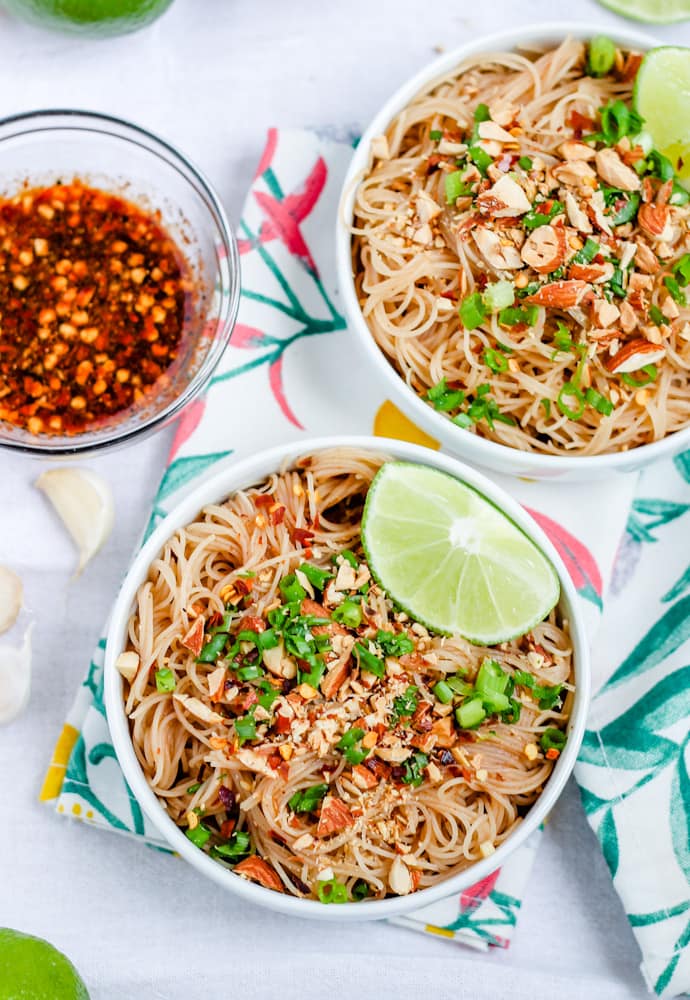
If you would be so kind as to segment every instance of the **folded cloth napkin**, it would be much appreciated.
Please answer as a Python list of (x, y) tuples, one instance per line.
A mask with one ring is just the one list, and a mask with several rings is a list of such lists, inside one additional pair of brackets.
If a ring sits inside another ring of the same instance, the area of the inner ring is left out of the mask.
[[(181, 418), (146, 533), (210, 470), (262, 447), (324, 433), (371, 433), (440, 446), (401, 415), (353, 353), (334, 282), (333, 235), (339, 189), (351, 154), (351, 145), (309, 132), (271, 131), (244, 209), (238, 235), (242, 257), (243, 289), (238, 322), (230, 344), (205, 396), (188, 407)], [(636, 500), (628, 522), (636, 483), (635, 476), (619, 476), (606, 483), (578, 485), (526, 482), (493, 476), (533, 513), (559, 550), (575, 582), (592, 636), (598, 627), (619, 541), (628, 520), (624, 567), (643, 546), (645, 562), (634, 579), (635, 601), (650, 609), (647, 584), (658, 547), (652, 543), (661, 523), (682, 514), (682, 503)], [(101, 639), (55, 750), (41, 795), (63, 815), (75, 816), (92, 824), (136, 836), (154, 846), (164, 846), (130, 793), (119, 770), (108, 733), (102, 700), (102, 659), (105, 642)], [(509, 945), (540, 837), (540, 831), (508, 860), (503, 868), (459, 896), (455, 894), (396, 922), (481, 948)], [(587, 803), (610, 863), (617, 829), (621, 856), (615, 883), (627, 904), (626, 886), (641, 879), (627, 861), (623, 794), (600, 786), (620, 773), (605, 770), (603, 759), (587, 763), (609, 730), (605, 727), (589, 734), (582, 766), (601, 776)], [(663, 735), (655, 751), (636, 739), (635, 764), (641, 768), (624, 787), (645, 776), (663, 757), (688, 806), (687, 775), (681, 762), (682, 723)], [(635, 920), (671, 905), (669, 920), (689, 909), (684, 867), (664, 872), (664, 892), (649, 879), (645, 903), (634, 902)], [(670, 667), (660, 661), (673, 645), (665, 638), (655, 660), (649, 651), (644, 687), (658, 682), (660, 692)], [(596, 710), (596, 722), (605, 705), (622, 707), (623, 681), (632, 670), (626, 669)], [(654, 953), (666, 956), (663, 918), (655, 922)], [(646, 870), (654, 869), (658, 838), (645, 838)], [(638, 637), (643, 616), (629, 616), (622, 634)], [(666, 817), (669, 844), (682, 842), (682, 828)], [(660, 989), (680, 984), (680, 958)], [(659, 697), (647, 693), (639, 713), (647, 718)], [(654, 734), (662, 724), (653, 713), (646, 732)], [(676, 694), (684, 696), (679, 678)]]

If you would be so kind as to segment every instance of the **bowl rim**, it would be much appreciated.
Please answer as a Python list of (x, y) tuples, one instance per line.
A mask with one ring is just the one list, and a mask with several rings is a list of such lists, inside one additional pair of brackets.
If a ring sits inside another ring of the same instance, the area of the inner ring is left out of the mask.
[[(168, 844), (197, 870), (245, 900), (288, 915), (325, 920), (359, 921), (381, 919), (409, 912), (463, 890), (490, 874), (543, 823), (563, 790), (575, 764), (585, 728), (591, 681), (589, 650), (579, 598), (561, 558), (547, 536), (520, 504), (483, 474), (454, 457), (409, 442), (370, 436), (343, 435), (294, 441), (263, 451), (239, 461), (227, 460), (215, 474), (195, 487), (160, 523), (136, 555), (119, 591), (109, 622), (104, 661), (104, 695), (107, 720), (117, 758), (131, 790), (146, 815)], [(478, 490), (516, 523), (534, 541), (552, 563), (558, 575), (561, 589), (560, 603), (569, 621), (576, 667), (576, 689), (568, 729), (568, 742), (542, 793), (521, 824), (489, 858), (481, 860), (459, 874), (412, 895), (361, 904), (349, 903), (329, 908), (319, 902), (278, 893), (247, 881), (221, 866), (193, 844), (164, 811), (145, 778), (133, 748), (122, 697), (122, 679), (115, 666), (115, 660), (124, 647), (128, 620), (138, 587), (146, 578), (151, 563), (169, 537), (180, 527), (190, 522), (205, 504), (221, 500), (239, 488), (247, 487), (299, 456), (344, 445), (391, 456), (393, 460), (418, 462), (445, 471)]]
[(568, 473), (578, 477), (589, 476), (593, 478), (609, 473), (637, 468), (690, 447), (690, 426), (678, 430), (658, 441), (642, 445), (630, 450), (590, 456), (548, 455), (524, 451), (464, 431), (427, 405), (396, 371), (374, 339), (363, 316), (356, 294), (352, 269), (350, 228), (356, 190), (369, 161), (371, 139), (385, 131), (394, 116), (406, 106), (415, 95), (449, 72), (468, 56), (503, 49), (513, 49), (529, 42), (544, 43), (571, 36), (581, 39), (589, 39), (600, 30), (621, 44), (645, 51), (663, 44), (647, 32), (627, 27), (588, 24), (584, 21), (540, 22), (477, 37), (441, 55), (408, 79), (392, 93), (367, 126), (354, 153), (342, 185), (337, 214), (335, 240), (336, 271), (348, 324), (363, 347), (369, 361), (393, 398), (419, 426), (465, 459), (493, 469), (547, 478)]
[[(123, 446), (140, 437), (144, 437), (166, 425), (205, 388), (221, 360), (234, 328), (239, 307), (241, 288), (241, 272), (238, 247), (233, 229), (215, 187), (200, 167), (177, 146), (144, 126), (112, 114), (85, 109), (49, 107), (0, 117), (0, 143), (37, 132), (88, 131), (108, 136), (122, 142), (133, 142), (150, 155), (163, 159), (201, 196), (216, 229), (216, 247), (220, 238), (228, 279), (227, 291), (221, 297), (221, 310), (218, 321), (219, 331), (204, 363), (176, 397), (160, 412), (145, 418), (124, 432), (119, 432), (117, 423), (99, 439), (93, 440), (88, 431), (70, 438), (68, 443), (52, 444), (50, 435), (42, 442), (38, 436), (18, 441), (4, 435), (0, 426), (0, 447), (37, 457), (58, 458), (77, 455), (86, 456)], [(10, 126), (23, 126), (42, 121), (46, 124), (41, 128), (21, 128), (7, 135), (1, 134)], [(121, 132), (110, 131), (107, 126), (117, 127)], [(79, 120), (85, 123), (80, 129)]]

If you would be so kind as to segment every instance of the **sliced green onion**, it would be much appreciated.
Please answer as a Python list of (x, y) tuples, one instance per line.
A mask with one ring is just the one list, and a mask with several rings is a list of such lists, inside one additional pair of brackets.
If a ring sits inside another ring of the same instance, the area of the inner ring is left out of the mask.
[(658, 306), (652, 305), (649, 310), (649, 318), (655, 325), (660, 326), (665, 325), (668, 321)]
[(155, 680), (157, 691), (160, 693), (169, 693), (175, 690), (176, 686), (176, 678), (174, 672), (168, 668), (163, 668), (155, 672)]
[(610, 72), (613, 67), (615, 62), (616, 48), (613, 42), (607, 36), (599, 35), (592, 39), (588, 47), (587, 60), (587, 67), (589, 75), (596, 77), (600, 77), (605, 75)]
[(458, 407), (463, 403), (465, 395), (462, 390), (452, 390), (448, 388), (445, 377), (429, 389), (426, 395), (427, 401), (431, 402), (435, 409), (442, 412), (447, 412)]
[(614, 404), (606, 397), (591, 387), (586, 390), (585, 397), (586, 403), (590, 405), (600, 413), (605, 416), (610, 416), (614, 410)]
[(252, 707), (246, 716), (235, 719), (234, 724), (236, 734), (241, 745), (245, 742), (256, 738), (256, 721), (254, 718), (254, 707)]
[(554, 727), (550, 727), (545, 730), (540, 739), (540, 743), (543, 750), (555, 749), (561, 752), (565, 746), (567, 741), (567, 736), (563, 731)]
[(466, 330), (472, 330), (480, 326), (486, 317), (487, 313), (480, 293), (476, 292), (464, 299), (459, 308), (459, 313), (462, 323)]
[[(558, 395), (557, 404), (562, 414), (568, 418), (573, 420), (577, 420), (581, 418), (584, 412), (585, 406), (585, 398), (579, 387), (572, 382), (565, 382)], [(567, 402), (568, 399), (575, 400), (577, 404), (577, 408), (570, 406)]]
[(614, 226), (619, 226), (631, 221), (636, 217), (640, 204), (641, 199), (639, 193), (633, 192), (628, 195), (624, 205), (612, 217), (611, 221)]
[(340, 740), (336, 745), (336, 749), (344, 750), (353, 747), (356, 743), (360, 741), (365, 734), (364, 730), (358, 727), (354, 727), (344, 733)]
[(656, 149), (652, 149), (649, 154), (646, 161), (649, 172), (655, 176), (657, 176), (664, 182), (674, 179), (675, 173), (673, 165), (670, 160)]
[(279, 585), (280, 590), (286, 601), (290, 602), (303, 600), (307, 596), (306, 592), (297, 579), (294, 573), (292, 573), (282, 579)]
[(490, 313), (495, 313), (512, 305), (515, 299), (515, 293), (513, 283), (506, 279), (492, 283), (488, 284), (483, 293), (483, 304)]
[(196, 782), (188, 787), (185, 791), (189, 794), (194, 794), (201, 786), (201, 782)]
[(343, 559), (347, 562), (355, 569), (357, 569), (359, 565), (359, 561), (356, 555), (352, 551), (348, 550), (343, 550), (332, 558), (335, 563), (340, 555)]
[(468, 189), (463, 178), (464, 174), (463, 171), (458, 170), (445, 175), (444, 183), (446, 203), (453, 206), (458, 198), (468, 193)]
[(299, 672), (299, 680), (300, 684), (306, 683), (315, 690), (317, 690), (325, 672), (326, 666), (324, 660), (318, 660), (314, 657), (309, 657), (306, 661), (310, 663), (311, 668), (308, 672), (301, 670)]
[(335, 608), (331, 616), (333, 620), (344, 625), (349, 628), (355, 629), (361, 624), (362, 618), (361, 600), (356, 601), (354, 600), (346, 599), (342, 604)]
[(242, 681), (257, 679), (264, 676), (265, 672), (259, 664), (251, 664), (244, 667), (238, 668), (236, 671), (237, 678)]
[(332, 574), (312, 564), (304, 563), (298, 568), (314, 587), (319, 590), (323, 590), (329, 580), (332, 579)]
[(443, 704), (447, 704), (451, 702), (455, 696), (453, 690), (446, 681), (440, 680), (432, 689), (432, 690), (436, 698)]
[(541, 398), (540, 403), (544, 409), (546, 418), (549, 419), (551, 414), (551, 400), (547, 398)]
[(509, 680), (509, 676), (501, 667), (497, 661), (489, 659), (485, 659), (480, 668), (475, 681), (475, 686), (477, 693), (483, 696), (495, 693), (499, 693), (503, 694), (506, 690)]
[(354, 766), (355, 766), (363, 762), (369, 754), (369, 750), (365, 748), (360, 748), (352, 747), (345, 751), (344, 756), (347, 762)]
[(685, 253), (673, 266), (673, 272), (679, 285), (685, 287), (690, 281), (690, 253)]
[(401, 719), (408, 718), (413, 716), (418, 706), (418, 700), (417, 696), (418, 688), (414, 685), (409, 685), (403, 694), (394, 699), (391, 717), (391, 728), (398, 724)]
[(533, 162), (531, 158), (527, 156), (521, 156), (518, 160), (518, 164), (523, 170), (528, 171), (532, 170)]
[(429, 136), (432, 141), (440, 141), (443, 136), (443, 132), (440, 130), (430, 130)]
[(600, 108), (601, 131), (591, 136), (587, 136), (588, 140), (596, 139), (604, 142), (610, 146), (614, 145), (627, 135), (635, 135), (640, 132), (645, 120), (636, 112), (632, 110), (622, 100), (617, 99)]
[(674, 180), (671, 195), (669, 199), (669, 204), (676, 206), (686, 205), (690, 199), (690, 193), (680, 184)]
[(474, 697), (466, 701), (455, 710), (455, 716), (459, 726), (463, 729), (473, 729), (479, 726), (486, 716), (486, 711), (481, 697)]
[(363, 879), (358, 879), (353, 886), (351, 892), (352, 899), (356, 901), (360, 901), (368, 897), (371, 893), (369, 884)]
[(217, 857), (237, 863), (245, 856), (251, 853), (251, 841), (250, 834), (246, 831), (236, 831), (231, 836), (227, 842), (213, 847), (211, 852), (212, 856)]
[(491, 120), (491, 117), (488, 105), (485, 103), (480, 103), (476, 108), (473, 115), (475, 123), (480, 123), (484, 121)]
[(571, 263), (590, 263), (600, 251), (600, 246), (596, 241), (589, 237), (588, 237), (583, 246), (572, 258)]
[(482, 175), (486, 175), (487, 168), (493, 163), (493, 158), (479, 145), (469, 147), (468, 154), (470, 158)]
[(642, 379), (637, 379), (633, 373), (622, 373), (620, 376), (621, 380), (627, 385), (634, 388), (640, 388), (650, 384), (656, 380), (658, 372), (656, 365), (650, 364), (645, 366), (640, 370), (643, 374)]
[(297, 792), (289, 799), (288, 804), (289, 808), (295, 813), (315, 811), (318, 806), (328, 791), (328, 784), (324, 783), (320, 783), (301, 790)]
[(317, 895), (320, 902), (324, 904), (342, 904), (348, 901), (347, 887), (334, 877), (329, 880), (317, 880)]
[(482, 357), (483, 363), (492, 370), (495, 374), (504, 373), (508, 368), (508, 361), (502, 353), (489, 348), (484, 351)]
[(685, 306), (686, 304), (685, 292), (681, 288), (678, 281), (673, 277), (667, 275), (663, 278), (663, 282), (672, 297), (676, 303)]
[(445, 682), (452, 690), (457, 695), (467, 696), (474, 693), (474, 687), (461, 676), (458, 674), (447, 676), (446, 675)]
[(523, 227), (529, 231), (550, 223), (556, 216), (564, 212), (564, 206), (559, 200), (553, 200), (550, 208), (545, 213), (537, 211), (537, 207), (546, 203), (543, 202), (536, 203), (537, 206), (523, 216), (522, 221)]
[(261, 688), (262, 693), (258, 695), (258, 702), (266, 711), (270, 711), (274, 702), (280, 695), (280, 691), (275, 688), (269, 681), (262, 681)]
[(354, 649), (356, 655), (358, 659), (360, 668), (364, 672), (369, 672), (382, 679), (385, 674), (385, 664), (383, 660), (370, 652), (362, 643), (356, 643)]
[(213, 636), (203, 647), (197, 661), (201, 663), (214, 663), (222, 654), (227, 642), (228, 638), (227, 634), (220, 633)]
[(538, 307), (534, 305), (510, 307), (502, 309), (498, 317), (500, 325), (511, 327), (523, 323), (529, 326), (535, 325), (538, 319)]
[(194, 829), (190, 828), (185, 831), (187, 838), (199, 848), (203, 848), (210, 838), (212, 832), (203, 824), (199, 823)]

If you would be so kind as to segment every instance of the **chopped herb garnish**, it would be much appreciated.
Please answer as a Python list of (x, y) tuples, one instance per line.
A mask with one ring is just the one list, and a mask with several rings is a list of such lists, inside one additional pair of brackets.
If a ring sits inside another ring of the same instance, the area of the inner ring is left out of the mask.
[(234, 720), (235, 731), (240, 745), (248, 741), (256, 738), (256, 721), (254, 717), (255, 706), (252, 706), (248, 711), (247, 715)]
[(337, 563), (339, 557), (341, 557), (355, 569), (357, 569), (359, 565), (359, 561), (354, 553), (349, 550), (344, 550), (334, 556), (333, 557), (332, 561)]
[(307, 597), (306, 592), (297, 579), (294, 573), (292, 573), (282, 579), (279, 585), (280, 590), (287, 602), (300, 601)]
[(551, 412), (551, 400), (547, 398), (542, 398), (540, 401), (540, 405), (544, 408), (546, 419), (550, 418)]
[(376, 642), (386, 656), (398, 657), (413, 652), (415, 647), (413, 641), (404, 633), (400, 633), (396, 634), (388, 631), (378, 630), (376, 638)]
[(635, 111), (629, 108), (624, 101), (617, 99), (599, 109), (601, 124), (601, 131), (585, 137), (587, 141), (600, 141), (609, 146), (613, 146), (625, 136), (630, 135), (637, 135), (641, 130), (645, 120)]
[(464, 172), (460, 170), (445, 174), (444, 184), (446, 201), (448, 205), (454, 205), (458, 198), (470, 194), (473, 186), (464, 181)]
[(324, 783), (320, 783), (301, 790), (295, 793), (288, 801), (288, 805), (291, 810), (296, 813), (315, 811), (328, 791), (328, 784)]
[(596, 241), (589, 237), (588, 237), (583, 246), (572, 258), (571, 263), (590, 263), (600, 251), (600, 246)]
[(495, 313), (512, 305), (515, 299), (515, 290), (512, 282), (506, 279), (503, 279), (496, 282), (488, 284), (483, 293), (483, 303), (488, 312)]
[(446, 412), (458, 408), (464, 401), (465, 395), (462, 390), (453, 390), (448, 388), (445, 377), (429, 389), (426, 395), (426, 399), (431, 402), (435, 409), (442, 412)]
[(157, 691), (160, 693), (169, 693), (175, 690), (176, 686), (176, 678), (174, 672), (168, 668), (163, 668), (155, 671), (155, 680)]
[(674, 264), (672, 269), (678, 283), (681, 287), (685, 287), (690, 281), (690, 254), (686, 253)]
[(616, 268), (610, 280), (607, 284), (608, 289), (616, 296), (622, 298), (626, 297), (626, 291), (623, 285), (624, 273), (622, 269)]
[(511, 327), (520, 324), (525, 324), (530, 327), (535, 325), (538, 319), (539, 314), (537, 305), (528, 305), (523, 307), (517, 306), (512, 306), (501, 310), (498, 317), (500, 324), (507, 327)]
[(195, 828), (189, 828), (185, 831), (187, 838), (199, 848), (203, 848), (210, 838), (211, 837), (211, 833), (210, 829), (200, 822)]
[(188, 787), (186, 790), (187, 794), (193, 794), (198, 791), (201, 786), (201, 782), (196, 782)]
[(401, 779), (403, 783), (418, 787), (423, 783), (423, 772), (429, 763), (428, 755), (420, 751), (415, 751), (404, 763), (404, 773)]
[(544, 211), (538, 209), (546, 208), (547, 202), (536, 203), (532, 210), (522, 217), (522, 223), (525, 229), (529, 231), (550, 223), (557, 215), (564, 212), (564, 206), (559, 200), (551, 200), (550, 207)]
[(545, 710), (550, 710), (561, 701), (562, 685), (549, 686), (539, 685), (535, 679), (530, 673), (520, 670), (516, 670), (513, 675), (514, 682), (518, 685), (526, 688), (531, 691), (538, 703), (540, 709)]
[(418, 689), (415, 685), (410, 685), (401, 696), (394, 698), (391, 719), (391, 728), (394, 728), (401, 720), (410, 718), (416, 710), (418, 705), (417, 693)]
[(531, 171), (533, 167), (533, 162), (531, 158), (527, 156), (521, 156), (518, 160), (518, 164), (523, 170), (527, 171)]
[(485, 176), (488, 168), (493, 162), (493, 158), (479, 145), (469, 146), (468, 153), (470, 158), (482, 175)]
[(364, 879), (358, 879), (354, 884), (351, 891), (352, 900), (360, 901), (366, 898), (372, 893), (369, 884)]
[(463, 729), (474, 729), (478, 727), (486, 716), (486, 711), (481, 697), (477, 696), (467, 700), (455, 710), (455, 715), (458, 725)]
[(259, 689), (262, 693), (258, 695), (258, 704), (267, 711), (270, 711), (274, 702), (280, 695), (280, 691), (275, 688), (268, 680), (265, 680), (260, 683)]
[(670, 160), (658, 151), (652, 148), (646, 160), (646, 165), (649, 173), (660, 178), (664, 182), (674, 179), (675, 173), (673, 166)]
[[(639, 193), (633, 192), (623, 198), (623, 203), (611, 217), (611, 221), (614, 226), (622, 225), (634, 220), (637, 214), (640, 204), (641, 199)], [(621, 197), (624, 192), (620, 192)]]
[(436, 698), (443, 704), (447, 704), (451, 702), (455, 696), (455, 693), (449, 684), (444, 679), (435, 684), (432, 690)]
[(440, 130), (431, 130), (429, 134), (430, 139), (437, 142), (441, 140), (443, 136), (443, 132)]
[(201, 663), (215, 663), (218, 658), (222, 655), (229, 637), (226, 633), (219, 633), (214, 635), (203, 647), (197, 661)]
[(252, 852), (250, 834), (246, 831), (236, 831), (230, 837), (227, 842), (213, 847), (211, 851), (211, 855), (233, 863), (237, 863)]
[(649, 318), (651, 322), (658, 326), (665, 325), (668, 321), (658, 306), (652, 305), (649, 310)]
[(482, 355), (482, 359), (485, 365), (493, 372), (497, 374), (505, 372), (508, 368), (508, 361), (502, 353), (489, 348), (487, 348)]

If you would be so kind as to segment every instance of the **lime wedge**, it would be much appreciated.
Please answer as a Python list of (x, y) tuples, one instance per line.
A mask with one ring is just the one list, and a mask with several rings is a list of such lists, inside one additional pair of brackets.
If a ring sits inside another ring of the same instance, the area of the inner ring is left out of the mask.
[(523, 634), (544, 619), (559, 599), (559, 583), (555, 570), (542, 553), (515, 524), (482, 495), (450, 475), (424, 465), (392, 462), (383, 465), (373, 480), (367, 496), (362, 523), (362, 540), (371, 571), (380, 586), (411, 616), (436, 631), (459, 634), (477, 643), (492, 645)]
[[(668, 46), (650, 50), (643, 60), (637, 74), (633, 97), (635, 108), (645, 120), (645, 128), (653, 139), (654, 147), (670, 159), (679, 177), (687, 183), (690, 179), (690, 48)], [(690, 13), (690, 4), (686, 7)]]
[(598, 0), (602, 5), (625, 17), (635, 20), (660, 24), (681, 21), (690, 17), (690, 0)]

